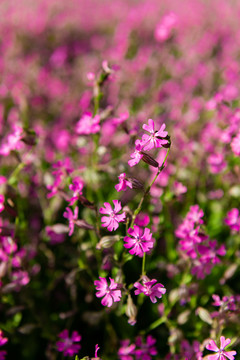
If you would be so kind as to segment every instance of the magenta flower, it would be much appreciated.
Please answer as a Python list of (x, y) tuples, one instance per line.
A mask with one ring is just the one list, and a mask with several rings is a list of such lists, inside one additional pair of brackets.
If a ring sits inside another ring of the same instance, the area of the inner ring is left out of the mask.
[(0, 211), (1, 213), (4, 209), (5, 208), (4, 205), (5, 198), (4, 195), (0, 194)]
[(134, 359), (135, 349), (136, 345), (134, 344), (130, 344), (130, 340), (124, 340), (121, 342), (121, 346), (118, 351), (118, 355), (120, 360), (132, 360)]
[(151, 360), (152, 358), (152, 356), (157, 355), (157, 350), (155, 346), (156, 340), (150, 334), (146, 339), (146, 343), (144, 343), (141, 336), (137, 337), (135, 342), (137, 347), (139, 347), (140, 348), (135, 351), (136, 360)]
[(142, 257), (144, 253), (144, 252), (148, 252), (149, 250), (153, 248), (154, 240), (153, 238), (152, 240), (152, 234), (150, 233), (150, 229), (146, 228), (145, 227), (144, 233), (141, 228), (136, 225), (134, 225), (134, 229), (130, 228), (129, 227), (128, 233), (133, 237), (128, 237), (127, 235), (124, 239), (125, 242), (124, 247), (128, 249), (131, 248), (128, 252), (132, 255), (136, 255), (140, 257)]
[(78, 196), (81, 195), (82, 195), (82, 191), (84, 184), (83, 180), (79, 177), (75, 177), (73, 180), (72, 184), (69, 185), (69, 188), (72, 192), (73, 190), (73, 196), (67, 201), (69, 201), (69, 205), (71, 206), (78, 200)]
[(118, 289), (119, 285), (119, 284), (115, 282), (112, 278), (109, 277), (110, 281), (110, 285), (109, 287), (107, 281), (104, 277), (99, 277), (100, 280), (95, 280), (94, 283), (95, 286), (98, 291), (96, 294), (97, 297), (103, 297), (102, 301), (101, 299), (101, 304), (104, 306), (111, 307), (113, 303), (114, 302), (119, 302), (122, 295), (121, 294), (121, 290)]
[(0, 330), (0, 346), (2, 346), (8, 342), (8, 339), (5, 337), (3, 337), (3, 332), (4, 331)]
[(114, 207), (114, 211), (112, 208), (110, 204), (106, 202), (104, 204), (105, 208), (103, 207), (100, 208), (99, 211), (102, 214), (108, 214), (109, 216), (110, 217), (104, 216), (101, 219), (102, 223), (103, 222), (102, 226), (107, 228), (110, 231), (116, 230), (119, 226), (119, 222), (123, 222), (124, 221), (126, 216), (125, 212), (121, 214), (117, 215), (117, 214), (122, 208), (120, 201), (116, 200), (113, 200)]
[(208, 355), (208, 360), (226, 360), (224, 359), (234, 360), (234, 356), (236, 355), (236, 351), (224, 351), (225, 347), (231, 343), (231, 341), (228, 337), (226, 340), (224, 336), (221, 336), (220, 339), (220, 348), (217, 347), (216, 343), (212, 340), (211, 339), (207, 345), (206, 344), (206, 349), (216, 352), (216, 354), (212, 355)]
[(240, 156), (240, 131), (239, 131), (236, 137), (234, 137), (231, 143), (231, 148), (233, 152), (236, 156)]
[(147, 296), (149, 296), (151, 301), (156, 304), (157, 300), (156, 298), (161, 298), (164, 293), (165, 295), (166, 291), (166, 290), (163, 285), (159, 283), (158, 284), (154, 284), (158, 281), (155, 279), (150, 280), (147, 276), (144, 276), (142, 279), (142, 284), (139, 282), (135, 282), (134, 285), (137, 289), (136, 291), (135, 289), (135, 295), (137, 295), (141, 293), (143, 293)]
[(7, 354), (7, 352), (3, 350), (4, 351), (0, 351), (0, 360), (5, 360), (5, 358)]
[(132, 189), (132, 187), (133, 187), (131, 182), (126, 178), (126, 174), (125, 173), (121, 173), (118, 177), (119, 181), (119, 184), (116, 185), (115, 188), (118, 192), (123, 191), (125, 191), (127, 188), (128, 187)]
[(64, 212), (63, 216), (69, 220), (69, 236), (71, 236), (73, 234), (75, 221), (77, 220), (78, 216), (78, 212), (79, 210), (77, 206), (74, 210), (74, 214), (72, 211), (69, 207), (67, 207), (65, 212)]
[(226, 163), (224, 160), (224, 159), (223, 155), (219, 153), (214, 153), (216, 154), (212, 154), (208, 157), (207, 161), (210, 167), (210, 171), (214, 174), (220, 173), (221, 172), (225, 169), (226, 165)]
[(236, 232), (240, 231), (240, 221), (239, 210), (236, 208), (232, 208), (227, 214), (227, 218), (226, 216), (225, 222), (230, 228), (232, 231)]
[(96, 115), (93, 117), (91, 112), (87, 112), (83, 114), (83, 115), (80, 119), (76, 125), (76, 130), (77, 134), (81, 135), (85, 135), (94, 134), (100, 131), (100, 116), (98, 115)]
[(129, 166), (134, 166), (139, 163), (143, 156), (142, 151), (141, 153), (143, 146), (140, 140), (136, 140), (135, 143), (135, 151), (130, 155), (132, 159), (128, 161)]
[(73, 331), (71, 337), (69, 337), (69, 331), (65, 329), (57, 336), (62, 340), (59, 340), (56, 344), (57, 349), (59, 352), (63, 352), (63, 355), (66, 356), (72, 356), (76, 354), (77, 354), (81, 347), (79, 344), (74, 344), (81, 341), (81, 335), (79, 335), (77, 331)]
[(154, 148), (154, 147), (159, 148), (168, 143), (168, 140), (164, 139), (168, 134), (168, 132), (164, 130), (166, 126), (165, 124), (162, 125), (159, 131), (155, 131), (154, 128), (154, 121), (151, 119), (149, 119), (148, 122), (149, 125), (144, 124), (143, 127), (143, 129), (151, 133), (149, 134), (151, 135), (144, 134), (142, 137), (142, 141), (143, 149), (146, 150), (150, 150)]

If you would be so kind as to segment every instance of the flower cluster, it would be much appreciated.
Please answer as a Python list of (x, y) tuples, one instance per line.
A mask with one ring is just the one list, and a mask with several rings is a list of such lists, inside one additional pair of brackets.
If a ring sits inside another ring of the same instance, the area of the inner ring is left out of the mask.
[(125, 340), (121, 342), (121, 346), (118, 351), (118, 356), (120, 360), (151, 360), (153, 356), (157, 355), (157, 351), (155, 346), (156, 340), (150, 334), (146, 339), (146, 343), (144, 343), (143, 338), (140, 336), (137, 337), (134, 344), (130, 344), (130, 340)]
[(57, 351), (64, 353), (63, 354), (63, 356), (72, 356), (76, 354), (77, 354), (81, 347), (81, 345), (77, 344), (77, 343), (81, 341), (81, 336), (77, 331), (73, 331), (71, 336), (69, 336), (69, 332), (66, 328), (65, 330), (58, 334), (58, 337), (61, 339), (56, 343)]
[(182, 224), (181, 223), (175, 232), (176, 236), (181, 239), (179, 242), (179, 248), (180, 252), (191, 259), (192, 263), (192, 268), (191, 273), (199, 278), (203, 279), (206, 275), (210, 273), (215, 264), (220, 263), (220, 260), (218, 256), (224, 256), (226, 252), (224, 245), (219, 246), (218, 248), (216, 240), (211, 241), (207, 235), (202, 231), (200, 227), (203, 223), (202, 218), (204, 214), (198, 205), (190, 206), (190, 210), (187, 214)]

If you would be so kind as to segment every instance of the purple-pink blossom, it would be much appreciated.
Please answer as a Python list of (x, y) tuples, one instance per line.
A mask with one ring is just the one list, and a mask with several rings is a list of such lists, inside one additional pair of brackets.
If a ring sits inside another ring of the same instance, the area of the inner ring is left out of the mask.
[(83, 115), (80, 119), (76, 125), (76, 133), (80, 135), (85, 135), (94, 134), (100, 131), (100, 116), (98, 115), (93, 116), (91, 112), (87, 112), (83, 114)]
[(231, 144), (231, 148), (233, 152), (236, 156), (240, 156), (240, 131), (239, 131), (236, 137), (233, 138)]
[(122, 294), (121, 296), (121, 291), (119, 288), (119, 284), (114, 281), (115, 280), (109, 277), (110, 283), (110, 285), (108, 285), (107, 281), (104, 277), (99, 277), (100, 280), (95, 280), (94, 283), (95, 287), (96, 285), (96, 290), (98, 290), (96, 294), (97, 297), (103, 297), (102, 301), (101, 299), (101, 304), (104, 306), (111, 307), (113, 303), (113, 302), (117, 302), (120, 301)]
[(119, 184), (116, 185), (115, 188), (118, 192), (123, 191), (125, 191), (127, 188), (128, 187), (132, 189), (132, 183), (127, 179), (129, 178), (127, 178), (125, 173), (121, 173), (118, 177), (119, 181)]
[(210, 340), (208, 344), (206, 345), (206, 349), (217, 353), (213, 355), (208, 355), (207, 359), (210, 360), (226, 360), (224, 359), (234, 360), (235, 354), (236, 356), (236, 351), (226, 351), (224, 350), (226, 346), (228, 346), (231, 342), (231, 341), (228, 337), (226, 340), (224, 336), (221, 336), (220, 339), (220, 348), (218, 348), (214, 340)]
[(138, 348), (135, 351), (136, 360), (151, 360), (153, 355), (154, 356), (157, 355), (157, 350), (155, 346), (156, 340), (150, 335), (148, 335), (146, 339), (146, 343), (143, 342), (143, 338), (140, 336), (137, 337), (135, 343)]
[(121, 214), (117, 215), (118, 212), (122, 210), (121, 202), (117, 200), (113, 200), (114, 207), (114, 211), (112, 208), (110, 204), (106, 202), (104, 204), (105, 207), (101, 207), (99, 210), (100, 213), (110, 215), (108, 216), (103, 216), (101, 219), (103, 228), (104, 227), (108, 227), (106, 228), (110, 231), (116, 230), (119, 226), (119, 222), (123, 222), (125, 220), (126, 216), (125, 212), (124, 212)]
[(230, 228), (233, 232), (239, 232), (240, 230), (240, 221), (239, 210), (237, 208), (233, 208), (227, 213), (227, 217), (225, 218), (225, 222)]
[(148, 125), (144, 124), (142, 128), (150, 133), (150, 135), (145, 134), (142, 136), (142, 140), (143, 150), (150, 150), (154, 148), (159, 148), (168, 143), (168, 140), (164, 139), (168, 134), (168, 132), (164, 130), (166, 126), (167, 125), (163, 124), (162, 125), (159, 131), (155, 131), (154, 128), (154, 121), (151, 119), (148, 120)]
[(124, 237), (124, 241), (127, 242), (124, 245), (125, 248), (130, 249), (129, 252), (132, 255), (136, 255), (140, 257), (142, 257), (145, 252), (149, 252), (153, 247), (154, 243), (154, 239), (152, 238), (152, 234), (148, 228), (145, 228), (144, 231), (139, 226), (135, 225), (134, 224), (134, 229), (130, 228), (129, 227), (128, 234), (132, 236), (131, 237), (127, 236)]
[(56, 346), (58, 351), (63, 353), (64, 356), (72, 356), (76, 354), (77, 354), (81, 347), (81, 345), (75, 343), (77, 343), (81, 341), (81, 336), (77, 331), (73, 331), (71, 337), (69, 335), (69, 331), (66, 329), (62, 331), (58, 336), (61, 340), (57, 341)]
[(143, 276), (142, 279), (142, 284), (139, 282), (135, 282), (133, 286), (137, 288), (137, 290), (135, 290), (135, 295), (137, 295), (141, 293), (143, 293), (147, 296), (149, 296), (151, 301), (154, 303), (158, 302), (156, 298), (161, 298), (163, 294), (167, 293), (166, 292), (166, 290), (164, 287), (161, 283), (157, 283), (157, 280), (155, 279), (150, 280), (147, 276)]
[(135, 143), (135, 151), (130, 155), (132, 159), (128, 161), (129, 166), (134, 166), (139, 163), (143, 156), (142, 152), (143, 146), (140, 140), (136, 140)]
[(68, 207), (67, 207), (65, 212), (64, 212), (63, 216), (69, 220), (69, 236), (71, 236), (73, 234), (75, 222), (78, 218), (78, 214), (79, 210), (78, 207), (75, 208), (73, 213), (72, 210)]

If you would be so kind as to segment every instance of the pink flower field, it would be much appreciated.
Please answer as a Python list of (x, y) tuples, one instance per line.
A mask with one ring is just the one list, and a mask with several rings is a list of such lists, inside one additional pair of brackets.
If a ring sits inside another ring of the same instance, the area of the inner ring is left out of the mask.
[(0, 8), (0, 360), (236, 360), (240, 359), (240, 63), (240, 0), (228, 0), (2, 0)]

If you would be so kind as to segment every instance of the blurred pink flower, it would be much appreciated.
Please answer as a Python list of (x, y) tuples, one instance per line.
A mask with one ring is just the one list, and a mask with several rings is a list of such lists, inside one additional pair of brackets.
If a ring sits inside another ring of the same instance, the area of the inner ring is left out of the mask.
[(149, 134), (151, 135), (144, 134), (142, 137), (142, 145), (144, 150), (150, 150), (154, 148), (159, 148), (168, 143), (168, 140), (164, 139), (168, 134), (168, 132), (164, 130), (166, 126), (165, 124), (162, 125), (159, 131), (155, 131), (154, 128), (154, 121), (151, 119), (148, 120), (148, 125), (144, 124), (143, 129), (151, 133)]
[(67, 207), (65, 212), (64, 212), (63, 216), (69, 220), (69, 236), (71, 236), (72, 235), (74, 230), (74, 226), (75, 220), (79, 219), (78, 218), (78, 211), (79, 211), (78, 207), (75, 208), (73, 213), (72, 210), (68, 207)]
[(57, 341), (56, 343), (57, 351), (62, 352), (64, 356), (72, 356), (76, 354), (77, 354), (81, 347), (79, 344), (74, 344), (81, 341), (81, 335), (79, 335), (77, 331), (73, 331), (71, 337), (69, 337), (69, 331), (65, 329), (57, 336), (62, 340)]
[(80, 135), (85, 135), (94, 134), (100, 131), (100, 116), (98, 115), (93, 116), (91, 112), (85, 112), (76, 125), (76, 133)]
[(232, 231), (236, 232), (240, 231), (240, 221), (239, 210), (237, 208), (233, 208), (227, 213), (227, 217), (225, 219), (225, 223), (229, 226)]
[(125, 173), (121, 173), (118, 177), (119, 181), (119, 184), (116, 185), (115, 188), (118, 192), (123, 191), (124, 191), (128, 188), (126, 187), (132, 188), (132, 183), (126, 178), (126, 174)]

